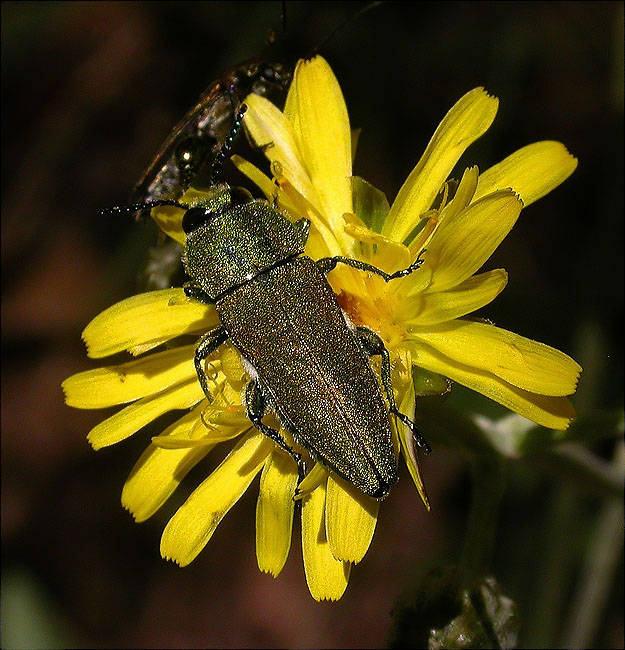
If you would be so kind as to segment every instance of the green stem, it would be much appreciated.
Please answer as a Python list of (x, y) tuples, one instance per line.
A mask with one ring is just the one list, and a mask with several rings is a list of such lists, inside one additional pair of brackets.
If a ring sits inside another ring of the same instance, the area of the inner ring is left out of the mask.
[(601, 496), (623, 499), (623, 469), (603, 460), (579, 444), (573, 443), (566, 443), (560, 445), (553, 450), (543, 454), (536, 453), (528, 456), (527, 460), (544, 468), (546, 472), (552, 473), (557, 472), (561, 477), (569, 479), (577, 486), (593, 492)]
[[(589, 647), (595, 635), (607, 600), (622, 551), (624, 534), (623, 525), (623, 508), (621, 499), (606, 499), (599, 513), (595, 531), (585, 557), (578, 586), (562, 641), (562, 647), (569, 648)], [(612, 467), (622, 476), (625, 469), (625, 445), (620, 440), (616, 449)]]
[(461, 579), (465, 586), (469, 586), (478, 578), (483, 576), (489, 569), (496, 530), (497, 514), (505, 485), (503, 463), (495, 457), (478, 456), (474, 459), (472, 467), (472, 476), (473, 480), (472, 497), (464, 546), (460, 561)]
[(550, 648), (555, 646), (564, 599), (567, 593), (566, 585), (573, 569), (575, 550), (570, 541), (575, 538), (576, 524), (579, 520), (579, 492), (571, 481), (555, 486), (552, 493), (547, 496), (548, 510), (545, 514), (542, 538), (536, 542), (536, 562), (533, 568), (533, 593), (525, 608), (524, 638), (520, 647), (537, 648)]

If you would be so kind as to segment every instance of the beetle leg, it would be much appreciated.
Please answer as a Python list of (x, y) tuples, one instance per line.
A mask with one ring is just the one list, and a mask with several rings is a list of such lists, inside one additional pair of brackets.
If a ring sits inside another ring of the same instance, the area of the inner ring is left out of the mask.
[(399, 270), (391, 274), (389, 274), (374, 266), (362, 261), (346, 257), (340, 256), (331, 257), (319, 259), (316, 263), (325, 275), (335, 268), (338, 263), (342, 263), (360, 270), (374, 273), (380, 276), (387, 282), (393, 279), (406, 276), (419, 268), (423, 263), (422, 256), (426, 249), (423, 249), (412, 264), (405, 269)]
[(265, 413), (266, 401), (256, 380), (251, 380), (246, 387), (245, 398), (247, 414), (253, 425), (287, 452), (295, 461), (297, 465), (299, 478), (299, 483), (303, 479), (305, 471), (304, 463), (299, 453), (290, 448), (278, 431), (264, 424), (262, 420)]
[(184, 292), (187, 297), (202, 303), (205, 304), (214, 304), (214, 302), (202, 288), (194, 282), (190, 281), (185, 283), (183, 287)]
[(195, 351), (194, 360), (195, 367), (200, 384), (209, 402), (212, 402), (213, 398), (209, 390), (207, 375), (202, 363), (205, 359), (227, 340), (228, 335), (223, 327), (217, 327), (203, 335)]
[(369, 356), (380, 355), (382, 359), (381, 378), (387, 397), (389, 404), (389, 410), (407, 426), (409, 427), (416, 442), (426, 453), (430, 453), (431, 447), (416, 427), (415, 423), (397, 409), (394, 396), (391, 378), (390, 355), (384, 344), (383, 340), (373, 331), (365, 327), (360, 326), (356, 328), (359, 341)]

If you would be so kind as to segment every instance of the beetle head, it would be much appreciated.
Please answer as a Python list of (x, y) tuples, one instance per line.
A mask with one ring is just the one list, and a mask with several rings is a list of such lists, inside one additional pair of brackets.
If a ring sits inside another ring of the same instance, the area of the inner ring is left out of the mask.
[(187, 235), (183, 260), (186, 272), (213, 299), (234, 288), (243, 284), (259, 274), (293, 257), (303, 253), (308, 233), (307, 222), (292, 223), (284, 214), (264, 200), (253, 200), (248, 192), (241, 188), (230, 188), (223, 183), (212, 188), (210, 199), (188, 209), (183, 218), (182, 226)]

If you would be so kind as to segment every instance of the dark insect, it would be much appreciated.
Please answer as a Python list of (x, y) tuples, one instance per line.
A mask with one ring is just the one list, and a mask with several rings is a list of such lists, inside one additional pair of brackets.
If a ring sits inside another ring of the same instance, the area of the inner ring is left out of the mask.
[[(296, 442), (310, 452), (311, 456), (369, 496), (382, 500), (397, 480), (397, 464), (388, 411), (410, 428), (417, 443), (428, 451), (430, 447), (416, 429), (414, 422), (398, 411), (394, 400), (389, 354), (380, 336), (365, 327), (353, 327), (344, 315), (325, 276), (339, 263), (382, 276), (386, 282), (415, 272), (423, 262), (419, 256), (408, 268), (389, 274), (364, 262), (344, 257), (332, 257), (314, 261), (303, 254), (311, 222), (302, 219), (294, 223), (266, 200), (252, 198), (247, 190), (218, 183), (219, 163), (215, 163), (210, 197), (195, 205), (185, 205), (169, 198), (113, 209), (107, 212), (132, 211), (170, 204), (186, 210), (181, 224), (187, 236), (183, 257), (184, 268), (191, 279), (184, 287), (187, 297), (215, 306), (222, 324), (199, 339), (194, 361), (198, 377), (207, 399), (212, 400), (203, 361), (229, 339), (234, 344), (251, 379), (244, 394), (248, 417), (257, 428), (289, 453), (296, 460), (301, 480), (305, 471), (301, 457), (276, 430), (262, 421), (267, 409), (272, 410)], [(382, 356), (381, 376), (388, 403), (388, 410), (368, 357), (375, 355)], [(244, 105), (234, 121), (235, 126), (216, 160), (225, 159), (245, 111)]]
[(280, 63), (269, 63), (254, 59), (231, 68), (218, 80), (213, 82), (200, 97), (196, 106), (189, 110), (171, 132), (133, 190), (130, 202), (141, 203), (164, 199), (176, 199), (187, 189), (207, 163), (211, 164), (232, 128), (232, 123), (241, 102), (248, 94), (253, 93), (275, 99), (284, 93), (290, 81), (291, 74), (287, 67)]

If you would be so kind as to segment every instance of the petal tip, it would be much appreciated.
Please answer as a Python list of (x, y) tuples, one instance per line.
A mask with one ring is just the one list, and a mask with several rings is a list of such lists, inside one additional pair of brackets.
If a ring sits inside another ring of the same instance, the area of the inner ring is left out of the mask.
[(145, 515), (140, 513), (138, 509), (133, 507), (125, 497), (124, 491), (122, 491), (122, 495), (121, 502), (122, 508), (128, 512), (131, 516), (135, 524), (136, 523), (141, 523), (147, 520), (150, 515)]
[(341, 599), (344, 592), (339, 595), (329, 594), (315, 594), (311, 593), (311, 594), (315, 601), (320, 602), (336, 602)]
[(88, 339), (87, 328), (81, 333), (81, 338), (86, 348), (87, 356), (90, 358), (95, 358), (93, 345), (90, 343)]
[(90, 432), (87, 437), (87, 441), (93, 449), (95, 451), (101, 450), (100, 449), (104, 446), (102, 445), (97, 443), (93, 436), (92, 436)]
[(184, 562), (178, 557), (173, 556), (175, 555), (171, 555), (166, 551), (165, 551), (161, 545), (160, 553), (161, 551), (161, 557), (165, 560), (173, 563), (180, 567), (188, 566), (189, 562)]
[(526, 206), (521, 195), (517, 192), (510, 188), (514, 195), (514, 196), (517, 200), (517, 201), (520, 205), (520, 209), (522, 209)]
[(478, 95), (483, 95), (485, 99), (490, 100), (493, 104), (493, 105), (498, 107), (499, 103), (499, 98), (495, 95), (491, 93), (483, 86), (480, 86), (469, 92)]
[(60, 384), (63, 394), (65, 403), (69, 405), (70, 405), (68, 401), (68, 387), (67, 382), (72, 378), (70, 377), (69, 377), (62, 381), (61, 386)]
[(259, 570), (263, 573), (270, 576), (275, 579), (277, 578), (280, 572), (272, 568), (266, 567), (261, 567), (259, 564)]

